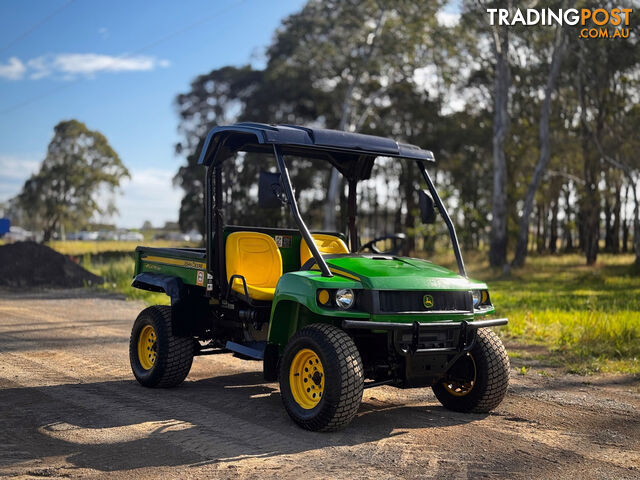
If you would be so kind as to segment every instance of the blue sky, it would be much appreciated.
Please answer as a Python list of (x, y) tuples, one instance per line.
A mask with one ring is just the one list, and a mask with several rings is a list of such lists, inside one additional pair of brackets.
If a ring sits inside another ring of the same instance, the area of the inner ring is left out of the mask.
[[(118, 200), (121, 215), (114, 220), (119, 226), (138, 227), (147, 219), (157, 226), (168, 220), (176, 220), (181, 191), (172, 187), (170, 180), (183, 160), (173, 154), (173, 146), (177, 140), (177, 118), (172, 103), (176, 94), (187, 91), (191, 80), (197, 75), (224, 65), (261, 64), (264, 50), (282, 18), (301, 9), (305, 0), (279, 0), (275, 3), (256, 0), (191, 0), (177, 1), (103, 0), (97, 1), (71, 0), (17, 0), (0, 2), (0, 202), (16, 194), (29, 174), (35, 171), (43, 158), (55, 124), (64, 119), (76, 118), (104, 134), (132, 173), (132, 179), (123, 187), (123, 194)], [(203, 22), (185, 31), (180, 31), (199, 21)]]

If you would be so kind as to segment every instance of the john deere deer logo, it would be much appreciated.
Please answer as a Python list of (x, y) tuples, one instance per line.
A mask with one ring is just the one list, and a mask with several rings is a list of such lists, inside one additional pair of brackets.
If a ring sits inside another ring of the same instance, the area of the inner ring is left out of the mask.
[(425, 308), (430, 309), (434, 306), (434, 301), (432, 296), (427, 294), (428, 295), (424, 295), (423, 299), (423, 303)]

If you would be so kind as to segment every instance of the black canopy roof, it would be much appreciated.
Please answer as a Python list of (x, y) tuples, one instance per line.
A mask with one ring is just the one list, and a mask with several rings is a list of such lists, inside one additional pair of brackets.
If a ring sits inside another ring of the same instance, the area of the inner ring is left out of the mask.
[(273, 152), (273, 145), (279, 145), (285, 154), (296, 154), (327, 159), (343, 172), (352, 171), (355, 165), (345, 165), (350, 163), (365, 164), (373, 163), (375, 157), (382, 156), (434, 161), (433, 153), (413, 145), (399, 143), (391, 139), (376, 136), (333, 130), (290, 125), (272, 125), (244, 122), (233, 125), (215, 127), (207, 135), (199, 160), (199, 164), (210, 165), (218, 163), (239, 151), (260, 152)]

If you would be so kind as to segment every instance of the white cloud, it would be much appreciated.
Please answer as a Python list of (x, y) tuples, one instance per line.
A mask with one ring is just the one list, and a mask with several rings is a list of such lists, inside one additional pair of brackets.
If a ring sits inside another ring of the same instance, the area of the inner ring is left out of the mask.
[(91, 75), (99, 72), (144, 71), (153, 70), (160, 62), (153, 57), (142, 56), (132, 57), (114, 57), (106, 55), (94, 54), (61, 54), (56, 56), (52, 64), (56, 70), (69, 74), (76, 74)]
[(172, 181), (175, 171), (158, 169), (130, 169), (131, 179), (123, 183), (122, 192), (115, 201), (119, 212), (118, 218), (114, 219), (117, 225), (129, 228), (140, 228), (145, 220), (150, 220), (153, 225), (161, 226), (167, 221), (177, 221), (179, 208), (183, 193), (181, 189), (173, 186)]
[(11, 57), (6, 64), (0, 63), (0, 77), (5, 78), (11, 80), (17, 80), (22, 78), (27, 68), (25, 66), (20, 59), (15, 57)]
[(112, 73), (138, 71), (150, 71), (159, 68), (168, 68), (170, 64), (169, 60), (143, 55), (131, 56), (125, 55), (115, 56), (93, 53), (62, 53), (36, 57), (24, 62), (16, 57), (10, 58), (6, 64), (0, 64), (0, 78), (15, 80), (21, 79), (26, 75), (35, 80), (55, 75), (66, 80), (73, 79), (79, 76), (91, 77), (99, 73), (108, 72)]
[(0, 201), (5, 201), (19, 193), (24, 183), (31, 174), (36, 172), (40, 164), (40, 160), (44, 155), (20, 155), (0, 154)]
[(459, 23), (461, 15), (458, 13), (443, 11), (441, 10), (436, 13), (436, 18), (438, 22), (441, 26), (447, 27), (451, 27), (455, 26)]

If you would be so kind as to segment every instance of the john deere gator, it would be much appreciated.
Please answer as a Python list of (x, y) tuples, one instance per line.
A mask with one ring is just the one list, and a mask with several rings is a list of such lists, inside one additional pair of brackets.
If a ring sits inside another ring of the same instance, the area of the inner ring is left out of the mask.
[[(168, 294), (171, 306), (151, 306), (140, 313), (133, 326), (130, 342), (130, 361), (135, 378), (145, 387), (175, 387), (188, 376), (194, 356), (227, 352), (262, 362), (265, 381), (279, 381), (283, 406), (296, 424), (313, 431), (336, 430), (348, 424), (358, 411), (364, 389), (384, 385), (402, 388), (431, 388), (444, 407), (459, 412), (488, 412), (502, 402), (508, 386), (509, 360), (499, 337), (489, 328), (507, 324), (507, 319), (494, 317), (494, 308), (486, 283), (468, 279), (453, 223), (426, 168), (435, 158), (430, 151), (381, 137), (299, 126), (243, 123), (213, 128), (206, 138), (199, 159), (204, 178), (205, 248), (136, 248), (134, 287)], [(403, 256), (383, 248), (402, 234), (382, 236), (361, 244), (358, 226), (358, 184), (370, 178), (374, 164), (379, 160), (415, 163), (423, 188), (416, 191), (422, 223), (432, 224), (440, 217), (445, 224), (457, 262), (457, 273), (423, 259)], [(302, 157), (328, 163), (343, 176), (347, 187), (347, 231), (310, 232), (299, 209), (287, 164)], [(243, 152), (268, 154), (273, 167), (258, 174), (258, 207), (288, 209), (296, 228), (250, 227), (225, 224), (223, 172), (228, 160)]]

